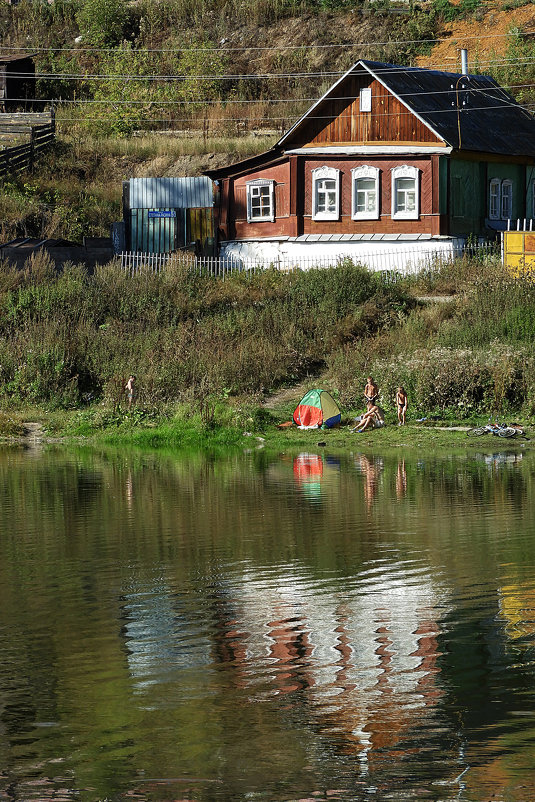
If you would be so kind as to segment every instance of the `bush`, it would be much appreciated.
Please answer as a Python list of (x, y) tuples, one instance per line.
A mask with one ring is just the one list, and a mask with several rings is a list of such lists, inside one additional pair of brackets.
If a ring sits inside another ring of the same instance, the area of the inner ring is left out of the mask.
[(76, 20), (85, 42), (96, 47), (114, 47), (123, 40), (128, 19), (128, 9), (124, 0), (84, 0), (76, 16)]

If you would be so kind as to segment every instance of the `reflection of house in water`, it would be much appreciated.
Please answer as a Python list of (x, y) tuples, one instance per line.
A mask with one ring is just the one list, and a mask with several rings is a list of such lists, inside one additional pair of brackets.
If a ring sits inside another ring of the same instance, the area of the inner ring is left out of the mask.
[(289, 693), (298, 689), (306, 691), (308, 706), (326, 734), (343, 739), (344, 747), (358, 753), (364, 771), (375, 751), (393, 749), (404, 739), (415, 724), (416, 711), (419, 720), (432, 712), (441, 693), (438, 683), (438, 609), (443, 615), (445, 594), (427, 575), (407, 576), (403, 570), (387, 573), (378, 566), (344, 588), (343, 594), (338, 590), (325, 591), (321, 584), (290, 570), (272, 580), (246, 575), (235, 592), (238, 606), (239, 629), (244, 633), (243, 658), (246, 664), (244, 673), (256, 684), (262, 676), (266, 694)]
[(516, 582), (503, 585), (500, 591), (500, 611), (505, 621), (506, 632), (511, 644), (518, 648), (533, 648), (535, 644), (535, 622), (534, 618), (535, 604), (535, 589), (532, 582)]

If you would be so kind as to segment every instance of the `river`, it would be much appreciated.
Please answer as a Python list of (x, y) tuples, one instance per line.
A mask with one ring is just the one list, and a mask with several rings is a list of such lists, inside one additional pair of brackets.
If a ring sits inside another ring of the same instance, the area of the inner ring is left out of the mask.
[(0, 800), (184, 802), (222, 800), (434, 800), (529, 802), (535, 794), (535, 455), (521, 450), (448, 456), (311, 453), (269, 454), (265, 449), (224, 457), (57, 447), (0, 447)]

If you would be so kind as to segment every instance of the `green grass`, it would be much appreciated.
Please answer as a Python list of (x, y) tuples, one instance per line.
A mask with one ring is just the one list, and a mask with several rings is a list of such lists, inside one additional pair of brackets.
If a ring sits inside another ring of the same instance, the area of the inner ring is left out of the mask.
[[(285, 409), (267, 414), (264, 407), (250, 408), (245, 422), (249, 422), (249, 430), (238, 424), (235, 407), (222, 404), (219, 410), (219, 421), (208, 422), (190, 408), (175, 410), (172, 416), (148, 418), (135, 412), (94, 409), (56, 413), (31, 408), (14, 413), (0, 412), (0, 439), (20, 441), (24, 435), (23, 421), (37, 421), (43, 425), (46, 441), (70, 443), (85, 443), (92, 446), (128, 446), (150, 450), (168, 450), (221, 452), (231, 450), (239, 451), (264, 448), (271, 451), (329, 450), (342, 451), (410, 452), (427, 451), (476, 451), (490, 452), (533, 448), (535, 444), (535, 421), (523, 420), (529, 440), (518, 438), (507, 440), (489, 434), (478, 438), (468, 438), (465, 431), (458, 431), (453, 428), (459, 421), (437, 420), (418, 423), (413, 421), (402, 427), (397, 427), (393, 415), (388, 415), (385, 427), (360, 434), (353, 430), (355, 410), (344, 413), (341, 427), (327, 430), (300, 430), (295, 426), (279, 431), (277, 424), (288, 419)], [(485, 421), (475, 419), (471, 421), (474, 426)], [(262, 421), (262, 425), (255, 427), (255, 421)]]

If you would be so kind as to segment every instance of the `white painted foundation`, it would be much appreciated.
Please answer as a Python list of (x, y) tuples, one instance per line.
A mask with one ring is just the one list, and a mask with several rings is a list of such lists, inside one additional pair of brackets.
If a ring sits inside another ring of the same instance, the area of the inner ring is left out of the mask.
[(463, 252), (464, 240), (460, 238), (445, 238), (411, 239), (347, 241), (338, 236), (335, 241), (322, 238), (319, 242), (305, 238), (295, 238), (283, 240), (230, 241), (221, 243), (220, 257), (239, 264), (245, 269), (262, 265), (268, 267), (272, 265), (282, 269), (325, 267), (336, 265), (339, 261), (348, 258), (366, 265), (372, 271), (395, 271), (401, 273), (412, 273), (433, 265), (436, 261), (458, 255)]

